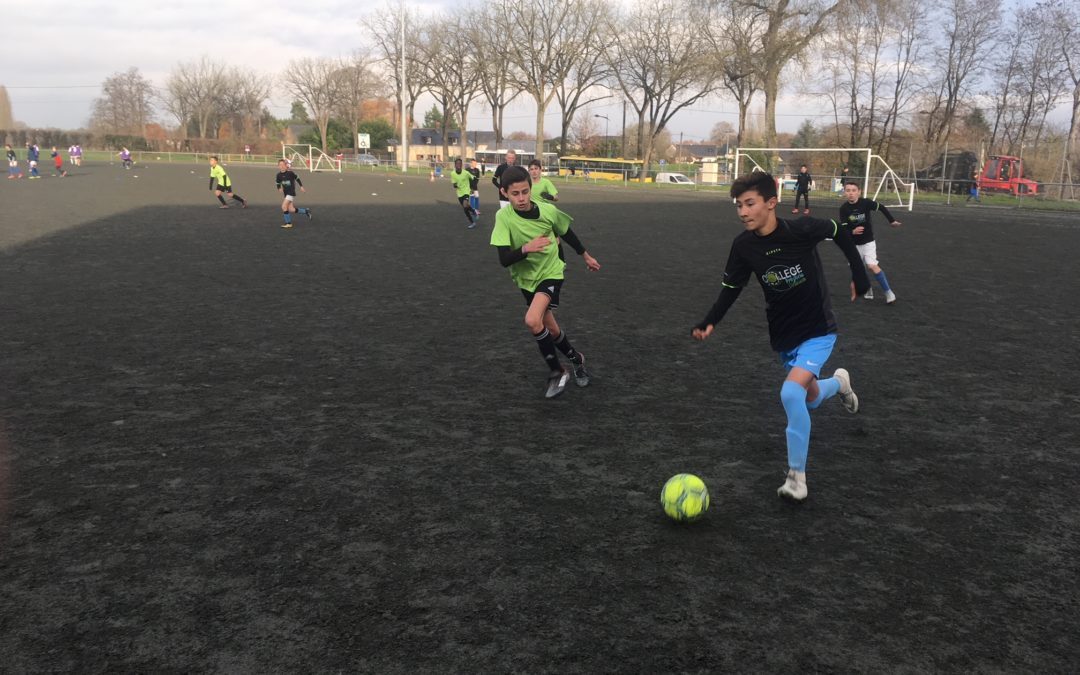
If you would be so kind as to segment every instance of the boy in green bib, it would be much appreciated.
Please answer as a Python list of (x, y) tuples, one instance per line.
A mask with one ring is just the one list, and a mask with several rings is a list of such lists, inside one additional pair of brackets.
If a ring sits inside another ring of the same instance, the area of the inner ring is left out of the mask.
[(572, 364), (576, 383), (584, 388), (590, 382), (583, 354), (574, 349), (556, 321), (552, 311), (558, 307), (560, 291), (564, 280), (565, 262), (559, 258), (556, 237), (566, 241), (583, 259), (589, 271), (599, 271), (600, 265), (587, 251), (570, 226), (573, 219), (552, 205), (532, 201), (530, 175), (523, 167), (509, 166), (500, 178), (500, 196), (509, 201), (511, 208), (502, 209), (497, 213), (490, 243), (498, 249), (500, 263), (510, 271), (511, 277), (521, 291), (528, 307), (524, 321), (535, 339), (549, 371), (545, 396), (551, 398), (562, 393), (571, 373), (560, 364), (557, 351), (561, 351)]

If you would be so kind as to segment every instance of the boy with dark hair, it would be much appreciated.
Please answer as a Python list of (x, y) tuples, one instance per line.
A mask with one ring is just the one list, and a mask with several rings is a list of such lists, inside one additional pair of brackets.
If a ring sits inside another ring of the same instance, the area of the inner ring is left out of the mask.
[(581, 387), (589, 385), (589, 375), (585, 368), (585, 356), (573, 348), (551, 311), (558, 307), (560, 291), (564, 280), (565, 263), (559, 258), (555, 238), (560, 236), (582, 257), (589, 271), (598, 271), (601, 267), (570, 228), (573, 218), (549, 204), (533, 202), (531, 194), (531, 181), (528, 173), (523, 167), (509, 166), (501, 176), (500, 194), (510, 203), (510, 208), (499, 209), (490, 241), (498, 250), (500, 264), (509, 269), (512, 278), (521, 291), (528, 307), (524, 321), (535, 339), (549, 371), (545, 397), (551, 398), (563, 392), (570, 374), (559, 362), (557, 349), (573, 364), (575, 381)]
[(467, 171), (463, 170), (463, 160), (460, 158), (454, 160), (454, 168), (449, 174), (452, 186), (455, 188), (457, 198), (464, 211), (466, 217), (469, 223), (468, 229), (472, 229), (476, 227), (478, 219), (470, 201), (472, 190), (471, 186), (473, 178), (473, 174)]
[(812, 178), (808, 172), (808, 168), (805, 164), (800, 166), (800, 171), (796, 178), (796, 192), (794, 208), (792, 210), (792, 214), (797, 214), (799, 211), (799, 201), (801, 196), (804, 202), (804, 215), (809, 215), (810, 211), (808, 197), (812, 181)]
[[(839, 214), (841, 224), (850, 229), (853, 238), (863, 262), (869, 269), (885, 293), (886, 304), (893, 304), (896, 300), (896, 296), (878, 262), (876, 246), (871, 221), (873, 211), (880, 211), (888, 220), (893, 227), (899, 227), (903, 224), (894, 218), (886, 207), (872, 200), (861, 197), (861, 188), (856, 181), (850, 180), (844, 184), (844, 196), (846, 200), (840, 207)], [(865, 299), (873, 300), (873, 292), (871, 287), (864, 295)]]
[(40, 150), (36, 143), (32, 143), (28, 141), (26, 144), (27, 148), (27, 158), (29, 170), (29, 174), (28, 179), (33, 179), (41, 177), (38, 170), (38, 163), (40, 152)]
[(558, 201), (558, 192), (551, 180), (546, 177), (542, 176), (542, 162), (538, 159), (532, 159), (529, 164), (528, 170), (531, 178), (532, 186), (531, 194), (534, 201), (541, 201), (553, 204)]
[(211, 156), (209, 160), (211, 169), (210, 174), (210, 182), (209, 186), (221, 204), (219, 208), (224, 209), (229, 208), (222, 194), (228, 194), (232, 199), (241, 203), (242, 208), (246, 208), (247, 204), (245, 200), (239, 195), (234, 193), (232, 187), (231, 180), (224, 168), (219, 164), (219, 160), (217, 156)]
[(870, 286), (849, 231), (833, 221), (816, 219), (781, 220), (776, 216), (777, 197), (775, 180), (770, 174), (756, 173), (738, 178), (731, 187), (731, 194), (745, 229), (733, 241), (725, 269), (720, 295), (704, 320), (692, 329), (692, 337), (700, 341), (709, 337), (752, 276), (757, 279), (765, 295), (771, 347), (777, 352), (788, 373), (781, 389), (781, 400), (787, 416), (788, 473), (785, 482), (777, 491), (779, 496), (799, 503), (807, 498), (806, 469), (810, 430), (810, 412), (838, 393), (845, 408), (853, 414), (858, 411), (858, 399), (852, 389), (850, 374), (839, 367), (831, 378), (818, 381), (821, 371), (835, 344), (837, 327), (816, 246), (831, 237), (847, 257), (852, 276), (851, 301)]
[(470, 167), (466, 170), (473, 176), (470, 180), (470, 188), (471, 192), (470, 199), (470, 205), (477, 216), (480, 216), (479, 205), (479, 191), (478, 189), (481, 172), (477, 160), (474, 158), (470, 160)]
[(279, 171), (276, 176), (276, 189), (281, 190), (283, 194), (282, 210), (284, 222), (282, 228), (288, 229), (293, 228), (291, 214), (296, 213), (307, 216), (310, 221), (313, 217), (310, 208), (296, 207), (295, 203), (296, 195), (296, 187), (300, 188), (301, 192), (307, 193), (299, 177), (290, 168), (287, 160), (281, 158), (278, 162)]

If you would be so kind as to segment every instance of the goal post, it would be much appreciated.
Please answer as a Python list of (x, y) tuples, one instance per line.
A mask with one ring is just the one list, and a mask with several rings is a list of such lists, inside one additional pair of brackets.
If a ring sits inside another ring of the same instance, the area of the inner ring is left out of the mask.
[(328, 155), (320, 149), (308, 144), (288, 144), (282, 143), (282, 157), (291, 164), (301, 164), (311, 172), (327, 171), (342, 173), (342, 161)]
[[(889, 166), (881, 156), (875, 154), (871, 148), (760, 148), (740, 147), (735, 149), (734, 166), (734, 175), (738, 176), (745, 172), (766, 171), (754, 157), (763, 153), (775, 154), (775, 160), (784, 161), (779, 152), (788, 157), (814, 153), (837, 165), (846, 163), (843, 158), (855, 157), (862, 162), (863, 174), (851, 177), (860, 182), (863, 194), (876, 201), (880, 195), (887, 195), (892, 201), (885, 203), (886, 206), (900, 206), (912, 211), (915, 183), (906, 183)], [(837, 193), (842, 191), (841, 179), (829, 176), (833, 183), (826, 191)], [(778, 176), (778, 202), (783, 200), (783, 176)]]

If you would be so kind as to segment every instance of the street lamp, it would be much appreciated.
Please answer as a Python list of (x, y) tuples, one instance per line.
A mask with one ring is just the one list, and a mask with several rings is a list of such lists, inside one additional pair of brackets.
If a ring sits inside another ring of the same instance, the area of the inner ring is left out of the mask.
[(609, 117), (605, 115), (594, 114), (594, 118), (601, 118), (605, 119), (605, 144), (607, 151), (607, 157), (611, 157), (610, 139), (609, 139), (608, 135)]

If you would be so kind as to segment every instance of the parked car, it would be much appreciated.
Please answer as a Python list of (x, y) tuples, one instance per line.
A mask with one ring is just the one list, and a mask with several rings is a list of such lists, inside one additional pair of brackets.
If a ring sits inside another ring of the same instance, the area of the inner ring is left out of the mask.
[(356, 157), (356, 163), (361, 166), (377, 166), (381, 163), (378, 158), (370, 154), (358, 154)]
[(682, 173), (668, 172), (660, 172), (656, 174), (655, 183), (690, 185), (694, 184), (692, 180)]

